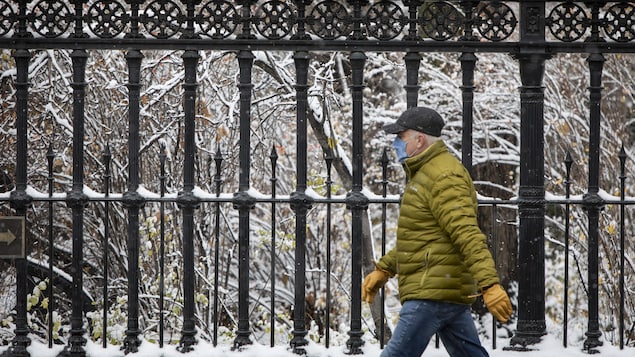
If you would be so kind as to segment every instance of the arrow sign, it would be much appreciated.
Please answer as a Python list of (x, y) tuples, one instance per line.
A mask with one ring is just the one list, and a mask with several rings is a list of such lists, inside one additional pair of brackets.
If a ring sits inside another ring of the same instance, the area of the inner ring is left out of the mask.
[(6, 217), (0, 217), (0, 259), (25, 258), (25, 218), (21, 216), (8, 216)]
[(12, 243), (16, 238), (16, 235), (11, 231), (8, 230), (4, 232), (0, 232), (0, 242), (6, 243), (7, 245)]

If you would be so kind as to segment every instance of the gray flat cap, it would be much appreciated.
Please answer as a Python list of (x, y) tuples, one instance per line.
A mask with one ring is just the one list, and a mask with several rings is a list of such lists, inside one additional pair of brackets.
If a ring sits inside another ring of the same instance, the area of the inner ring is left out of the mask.
[(402, 113), (395, 123), (383, 125), (383, 130), (391, 134), (397, 134), (407, 129), (411, 129), (437, 137), (441, 137), (441, 132), (444, 125), (444, 120), (435, 110), (425, 107), (412, 107)]

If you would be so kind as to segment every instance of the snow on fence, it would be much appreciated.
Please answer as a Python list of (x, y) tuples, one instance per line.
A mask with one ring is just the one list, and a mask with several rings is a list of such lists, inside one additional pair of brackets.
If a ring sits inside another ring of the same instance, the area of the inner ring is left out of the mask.
[[(2, 162), (15, 174), (1, 177), (14, 183), (0, 195), (3, 212), (26, 218), (29, 258), (12, 260), (8, 291), (16, 296), (15, 315), (5, 321), (12, 329), (10, 356), (25, 356), (32, 337), (66, 345), (65, 354), (84, 356), (86, 338), (122, 345), (125, 352), (136, 352), (142, 338), (161, 345), (176, 343), (182, 352), (190, 352), (200, 337), (216, 344), (227, 340), (239, 349), (255, 340), (289, 344), (294, 352), (302, 353), (310, 338), (330, 346), (334, 338), (344, 341), (351, 354), (360, 354), (366, 330), (385, 342), (384, 331), (395, 322), (362, 305), (360, 291), (364, 268), (371, 266), (372, 248), (384, 249), (393, 228), (399, 193), (387, 194), (386, 156), (382, 157), (382, 194), (373, 194), (364, 181), (367, 116), (387, 118), (402, 108), (429, 102), (449, 113), (461, 106), (460, 120), (447, 128), (459, 136), (463, 164), (471, 170), (477, 119), (475, 104), (476, 72), (484, 83), (497, 65), (476, 66), (480, 53), (510, 54), (517, 62), (518, 104), (504, 93), (488, 118), (520, 121), (517, 135), (491, 130), (485, 156), (490, 155), (490, 139), (514, 136), (499, 145), (510, 149), (519, 180), (517, 197), (502, 201), (481, 197), (482, 213), (493, 220), (488, 232), (497, 263), (512, 265), (500, 256), (516, 249), (500, 248), (502, 240), (518, 243), (517, 281), (516, 326), (509, 348), (523, 350), (538, 342), (546, 332), (545, 314), (563, 316), (563, 344), (567, 344), (569, 297), (575, 297), (575, 308), (587, 310), (584, 350), (591, 352), (602, 344), (600, 323), (618, 331), (620, 348), (633, 329), (624, 281), (634, 264), (624, 255), (631, 241), (625, 236), (630, 198), (626, 199), (626, 151), (621, 151), (620, 197), (600, 189), (600, 133), (615, 135), (603, 126), (601, 106), (611, 104), (628, 119), (632, 93), (617, 86), (621, 77), (608, 78), (613, 93), (623, 91), (622, 98), (602, 101), (605, 55), (634, 54), (633, 2), (469, 1), (227, 1), (223, 0), (87, 1), (0, 1), (0, 36), (3, 121), (16, 127), (0, 131), (3, 146), (16, 157)], [(552, 126), (559, 117), (572, 120), (553, 127), (567, 135), (573, 126), (584, 126), (588, 139), (577, 136), (581, 170), (589, 173), (586, 194), (574, 197), (545, 194), (545, 162), (545, 155), (559, 150), (545, 150), (545, 122)], [(270, 193), (255, 189), (251, 178), (264, 179), (267, 168), (251, 174), (252, 162), (267, 160), (261, 142), (251, 145), (255, 112), (263, 102), (276, 109), (258, 114), (277, 118), (291, 112), (296, 122), (274, 133), (282, 137), (297, 133), (297, 141), (284, 163), (277, 162), (280, 148), (271, 151)], [(545, 109), (545, 68), (554, 55), (585, 54), (588, 82), (578, 79), (566, 94), (575, 99)], [(403, 78), (405, 105), (396, 102), (390, 75), (384, 78), (384, 101), (369, 97), (367, 87), (380, 69)], [(229, 161), (200, 142), (199, 131), (212, 127), (233, 140), (223, 154), (236, 156)], [(309, 128), (325, 153), (325, 170), (314, 176), (308, 169), (316, 159), (308, 154)], [(87, 132), (120, 141), (114, 153), (86, 139)], [(96, 177), (88, 172), (102, 149), (103, 190), (94, 190)], [(607, 294), (618, 315), (599, 316), (600, 293)], [(141, 146), (141, 121), (156, 117), (151, 138)], [(115, 77), (91, 88), (86, 69), (111, 63), (107, 73), (96, 68), (93, 80)], [(48, 170), (34, 157), (44, 152), (47, 139), (63, 152), (47, 151)], [(405, 53), (398, 65), (391, 57), (380, 67), (371, 55)], [(386, 317), (395, 316), (394, 286), (385, 296)], [(339, 108), (347, 131), (338, 137), (332, 121)], [(329, 171), (334, 161), (340, 165), (341, 187), (336, 188)], [(500, 232), (503, 207), (516, 213), (504, 222), (514, 234)], [(611, 238), (619, 231), (619, 239), (599, 240), (602, 219)], [(143, 51), (168, 50), (168, 55), (145, 59)], [(163, 168), (168, 151), (176, 153), (171, 171)], [(545, 276), (545, 253), (554, 261), (552, 275)], [(216, 119), (223, 118), (235, 131), (222, 133)], [(48, 81), (48, 89), (31, 92), (34, 81)], [(159, 145), (160, 171), (149, 153)], [(575, 276), (577, 293), (568, 294), (569, 276)], [(276, 88), (253, 99), (263, 83)], [(296, 178), (295, 185), (275, 174), (278, 170)], [(492, 326), (493, 343), (506, 326)], [(564, 291), (562, 304), (553, 304), (555, 291)], [(452, 63), (434, 54), (459, 54)], [(608, 141), (627, 141), (629, 136), (621, 132)], [(270, 76), (259, 82), (253, 81), (257, 70)], [(569, 257), (574, 257), (576, 274), (569, 274)], [(143, 74), (154, 85), (144, 93)], [(199, 91), (219, 99), (210, 105)], [(141, 176), (159, 182), (151, 190)], [(210, 179), (214, 175), (204, 188), (196, 184), (198, 178)], [(293, 53), (279, 62), (273, 53)], [(238, 93), (222, 92), (228, 85), (238, 87)], [(166, 125), (175, 131), (168, 146)], [(447, 95), (453, 88), (460, 92), (456, 99)], [(48, 185), (48, 193), (40, 192), (43, 179)], [(373, 233), (383, 238), (373, 247)], [(285, 183), (284, 196), (275, 192)], [(182, 91), (169, 91), (178, 82)], [(68, 142), (56, 143), (68, 133)]]

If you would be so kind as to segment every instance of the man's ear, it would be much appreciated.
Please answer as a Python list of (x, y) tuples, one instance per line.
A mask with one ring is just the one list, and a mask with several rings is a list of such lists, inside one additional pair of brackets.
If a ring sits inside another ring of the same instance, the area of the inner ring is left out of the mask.
[(417, 140), (419, 144), (419, 146), (425, 148), (427, 145), (427, 139), (425, 135), (420, 133), (418, 133), (417, 136)]

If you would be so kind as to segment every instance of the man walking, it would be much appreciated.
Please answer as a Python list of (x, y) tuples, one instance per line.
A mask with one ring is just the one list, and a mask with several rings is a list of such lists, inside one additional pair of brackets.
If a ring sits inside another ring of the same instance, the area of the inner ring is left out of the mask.
[(415, 107), (407, 110), (394, 123), (383, 126), (386, 132), (398, 135), (392, 143), (398, 158), (403, 165), (408, 179), (401, 202), (395, 247), (378, 261), (375, 270), (366, 276), (362, 285), (362, 299), (369, 303), (390, 277), (398, 276), (399, 295), (402, 306), (397, 327), (380, 357), (415, 357), (421, 355), (434, 334), (438, 334), (450, 356), (489, 356), (480, 341), (469, 307), (481, 293), (488, 309), (500, 322), (507, 322), (513, 310), (508, 296), (500, 284), (492, 256), (488, 249), (485, 236), (478, 226), (476, 192), (469, 173), (440, 138), (444, 120), (435, 110), (425, 107)]

